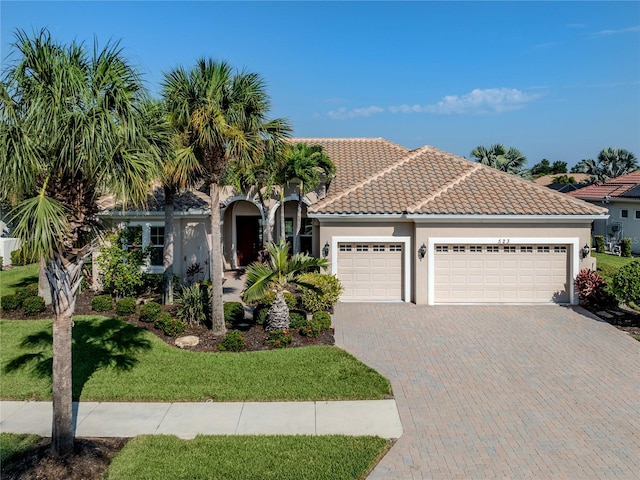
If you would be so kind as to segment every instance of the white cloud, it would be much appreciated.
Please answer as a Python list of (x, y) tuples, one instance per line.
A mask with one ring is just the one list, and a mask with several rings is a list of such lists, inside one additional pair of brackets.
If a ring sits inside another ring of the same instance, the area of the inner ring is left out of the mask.
[(474, 114), (501, 113), (516, 110), (523, 107), (528, 103), (540, 97), (541, 94), (526, 93), (516, 89), (500, 88), (493, 89), (475, 89), (469, 93), (461, 96), (455, 95), (446, 96), (436, 104), (424, 105), (404, 105), (389, 107), (389, 110), (394, 113), (407, 113), (426, 112), (442, 114)]
[(383, 112), (384, 108), (375, 105), (370, 107), (359, 108), (347, 110), (344, 106), (336, 110), (332, 110), (327, 113), (328, 117), (334, 119), (344, 119), (358, 117), (368, 117), (375, 114)]
[(634, 26), (621, 29), (608, 29), (592, 33), (591, 35), (594, 36), (603, 36), (619, 34), (621, 33), (638, 32), (640, 31), (640, 25), (636, 25), (638, 26)]

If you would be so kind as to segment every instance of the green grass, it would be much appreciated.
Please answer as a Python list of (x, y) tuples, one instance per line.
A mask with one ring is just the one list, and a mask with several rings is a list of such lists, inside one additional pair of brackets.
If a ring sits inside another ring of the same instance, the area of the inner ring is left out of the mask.
[(604, 254), (592, 252), (591, 254), (597, 261), (597, 267), (600, 268), (601, 266), (607, 268), (615, 268), (616, 270), (625, 265), (637, 259), (633, 257), (623, 257), (604, 253)]
[(24, 287), (30, 284), (38, 282), (39, 265), (36, 263), (28, 265), (12, 268), (8, 270), (4, 270), (0, 271), (0, 296), (8, 295), (14, 293), (16, 288)]
[(26, 434), (0, 433), (0, 465), (4, 465), (13, 457), (17, 454), (21, 453), (37, 445), (41, 438), (36, 435)]
[(388, 448), (388, 442), (377, 437), (317, 436), (199, 436), (192, 440), (183, 440), (170, 436), (140, 436), (131, 440), (113, 460), (105, 476), (109, 480), (132, 479), (142, 480), (183, 479), (187, 480), (210, 479), (241, 480), (265, 479), (292, 480), (318, 480), (363, 479)]
[[(74, 399), (100, 401), (278, 401), (373, 399), (386, 398), (391, 395), (389, 381), (338, 347), (319, 346), (241, 353), (205, 353), (184, 351), (167, 345), (151, 333), (115, 319), (100, 317), (76, 317), (74, 326), (73, 375)], [(39, 400), (51, 399), (51, 320), (20, 321), (0, 320), (0, 365), (2, 369), (2, 399)]]

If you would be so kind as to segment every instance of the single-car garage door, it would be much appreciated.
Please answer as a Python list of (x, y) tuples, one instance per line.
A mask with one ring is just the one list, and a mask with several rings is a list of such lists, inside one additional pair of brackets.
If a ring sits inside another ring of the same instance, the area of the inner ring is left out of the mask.
[(341, 297), (342, 300), (361, 301), (391, 301), (403, 299), (403, 245), (399, 243), (352, 243), (338, 243), (337, 270), (337, 275), (344, 287), (344, 291)]
[(568, 282), (568, 245), (449, 245), (435, 245), (434, 260), (434, 303), (569, 303)]

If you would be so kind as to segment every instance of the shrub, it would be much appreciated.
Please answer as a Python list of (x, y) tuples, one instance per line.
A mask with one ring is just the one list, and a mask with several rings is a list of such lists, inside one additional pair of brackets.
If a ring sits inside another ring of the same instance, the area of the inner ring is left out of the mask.
[(574, 282), (575, 287), (581, 304), (585, 306), (601, 306), (604, 302), (606, 296), (605, 283), (602, 277), (595, 272), (589, 269), (583, 269), (578, 274)]
[(597, 235), (593, 237), (593, 241), (596, 253), (605, 253), (605, 237), (601, 235)]
[(313, 312), (330, 310), (337, 302), (344, 289), (336, 276), (330, 274), (314, 273), (308, 273), (300, 276), (299, 280), (315, 286), (317, 290), (304, 287), (300, 287), (302, 304), (307, 311)]
[(276, 330), (270, 330), (267, 341), (268, 345), (274, 348), (284, 348), (292, 342), (292, 336), (290, 335), (288, 330)]
[(33, 292), (29, 287), (21, 287), (16, 289), (15, 290), (14, 295), (15, 295), (20, 303), (20, 305), (23, 305), (24, 301), (28, 298), (35, 296), (37, 296), (37, 288), (35, 294)]
[(141, 306), (139, 312), (139, 317), (140, 321), (147, 323), (153, 323), (158, 317), (162, 312), (162, 307), (159, 303), (154, 301), (150, 301)]
[(184, 332), (185, 328), (185, 324), (181, 320), (169, 317), (170, 318), (163, 322), (163, 327), (162, 329), (165, 334), (169, 336), (174, 337)]
[(300, 327), (300, 334), (309, 338), (316, 338), (322, 331), (322, 326), (320, 322), (316, 320), (310, 320)]
[(101, 282), (105, 293), (111, 294), (117, 298), (128, 296), (136, 296), (141, 293), (144, 282), (144, 273), (141, 268), (144, 264), (148, 251), (138, 247), (142, 242), (142, 232), (141, 227), (131, 227), (123, 229), (107, 238), (107, 244), (101, 248), (96, 261), (101, 273)]
[(259, 305), (254, 308), (253, 315), (254, 322), (258, 325), (265, 325), (267, 321), (269, 306), (265, 305)]
[(115, 310), (117, 315), (124, 316), (124, 317), (135, 314), (136, 310), (137, 303), (135, 298), (130, 297), (126, 297), (121, 299), (116, 302)]
[(237, 331), (229, 331), (224, 337), (222, 341), (216, 346), (219, 351), (227, 351), (238, 352), (244, 349), (246, 345), (244, 337), (241, 332)]
[(241, 322), (244, 320), (244, 306), (239, 302), (223, 302), (224, 318), (225, 322), (231, 324)]
[(2, 310), (7, 311), (14, 311), (20, 308), (21, 304), (20, 300), (13, 294), (8, 295), (1, 296), (0, 302)]
[(636, 260), (620, 268), (613, 278), (613, 289), (617, 297), (622, 301), (627, 304), (631, 303), (640, 304), (640, 261)]
[(39, 296), (34, 296), (26, 298), (23, 302), (24, 315), (29, 316), (34, 316), (40, 313), (44, 312), (46, 307), (44, 298)]
[(37, 259), (32, 256), (27, 254), (24, 249), (18, 248), (10, 253), (11, 263), (14, 266), (23, 266), (37, 261)]
[[(295, 309), (297, 305), (297, 299), (294, 293), (288, 291), (284, 291), (283, 294), (286, 303), (289, 309)], [(260, 299), (259, 304), (268, 306), (272, 305), (275, 300), (276, 295), (275, 291), (270, 290)]]
[(98, 295), (93, 298), (91, 304), (91, 310), (98, 312), (104, 312), (113, 309), (113, 298), (109, 295)]
[(319, 322), (323, 331), (327, 330), (331, 327), (332, 321), (331, 317), (329, 313), (323, 311), (319, 311), (314, 313), (311, 320)]
[(632, 243), (631, 238), (623, 238), (621, 242), (621, 256), (624, 257), (632, 257)]
[(39, 295), (39, 286), (37, 282), (36, 282), (29, 284), (26, 288), (30, 296), (34, 297)]
[(194, 325), (199, 324), (204, 324), (207, 319), (207, 313), (209, 310), (209, 296), (207, 287), (196, 283), (191, 286), (183, 287), (181, 291), (176, 296), (177, 309), (176, 312), (179, 319), (186, 323)]
[(4, 266), (4, 260), (3, 256), (0, 256), (0, 271), (2, 271)]
[(307, 323), (307, 316), (305, 312), (293, 310), (289, 312), (289, 317), (290, 327), (293, 329), (298, 329)]

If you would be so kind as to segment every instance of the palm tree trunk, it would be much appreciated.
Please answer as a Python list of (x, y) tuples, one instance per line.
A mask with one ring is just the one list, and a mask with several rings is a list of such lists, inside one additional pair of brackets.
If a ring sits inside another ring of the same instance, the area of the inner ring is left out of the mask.
[(222, 279), (223, 273), (220, 226), (219, 193), (219, 185), (215, 182), (210, 182), (211, 212), (211, 243), (210, 247), (211, 255), (212, 277), (212, 293), (211, 300), (212, 314), (211, 318), (212, 322), (212, 329), (215, 334), (222, 335), (226, 333), (226, 328), (224, 318), (222, 297), (223, 287)]
[(164, 237), (163, 260), (163, 303), (169, 305), (173, 304), (173, 291), (174, 237), (174, 225), (173, 221), (174, 213), (174, 200), (175, 194), (172, 189), (164, 188), (165, 200)]
[(280, 240), (282, 241), (286, 240), (285, 221), (285, 213), (284, 202), (285, 204), (284, 195), (284, 187), (282, 187), (280, 194)]
[(48, 282), (46, 274), (46, 262), (44, 259), (40, 259), (39, 264), (38, 292), (38, 295), (42, 297), (45, 301), (45, 305), (51, 305), (52, 301), (51, 293), (51, 289)]
[(278, 291), (273, 303), (270, 307), (268, 313), (268, 321), (267, 330), (283, 330), (288, 329), (290, 325), (289, 320), (289, 309), (284, 298), (284, 295), (282, 291)]
[(298, 196), (296, 219), (295, 225), (294, 238), (293, 253), (299, 253), (301, 248), (300, 243), (301, 222), (303, 197), (303, 184), (304, 183), (300, 182)]
[(261, 210), (264, 221), (263, 228), (263, 245), (260, 245), (262, 249), (264, 244), (272, 242), (273, 236), (273, 225), (270, 221), (270, 211), (267, 205), (266, 205), (264, 197), (260, 189), (258, 187), (257, 192), (258, 198), (261, 206)]
[(54, 318), (53, 325), (53, 366), (52, 370), (53, 396), (52, 447), (54, 454), (60, 456), (64, 455), (72, 450), (74, 441), (72, 411), (72, 330), (73, 322), (72, 317), (75, 307), (77, 293), (81, 280), (81, 272), (84, 256), (74, 256), (70, 259), (66, 259), (57, 253), (47, 264), (46, 273), (52, 292)]

